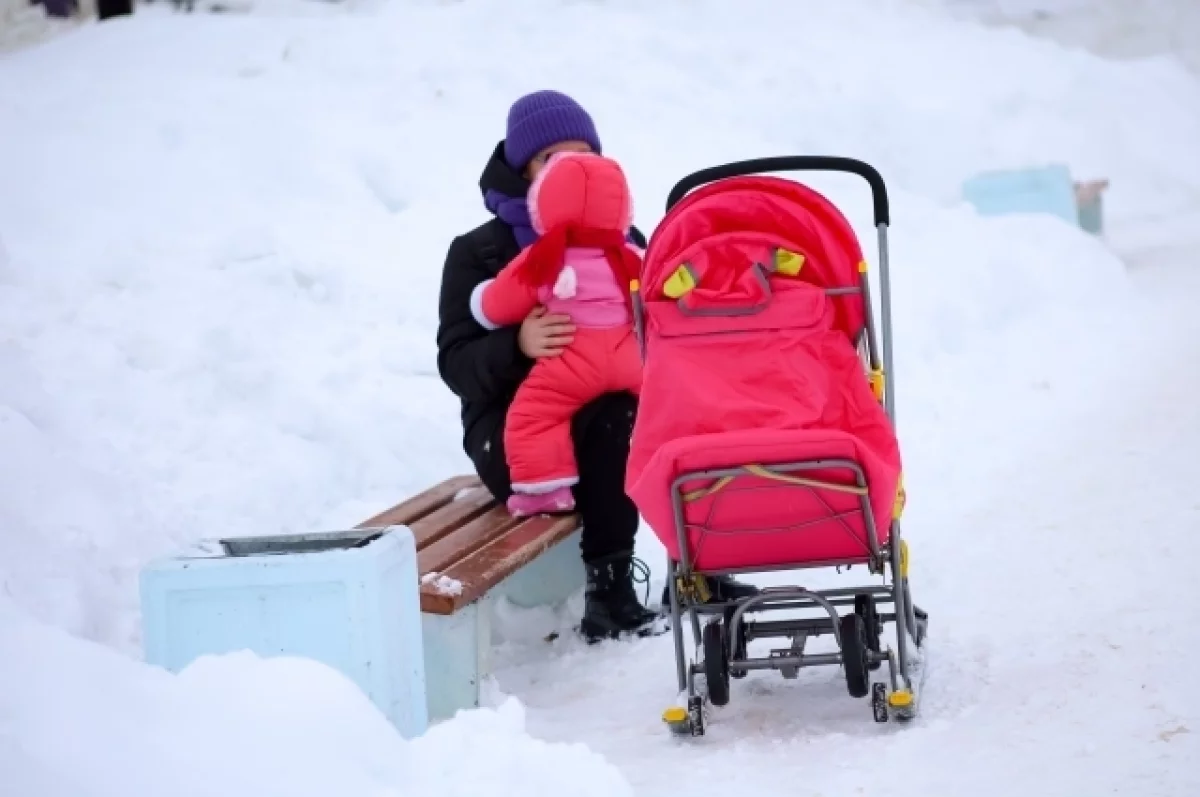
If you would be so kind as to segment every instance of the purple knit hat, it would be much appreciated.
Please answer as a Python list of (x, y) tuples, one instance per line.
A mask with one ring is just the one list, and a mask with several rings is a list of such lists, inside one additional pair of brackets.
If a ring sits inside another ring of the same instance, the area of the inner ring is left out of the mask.
[(601, 153), (601, 146), (592, 118), (575, 100), (557, 91), (545, 90), (529, 94), (517, 100), (509, 110), (504, 148), (506, 162), (517, 171), (523, 170), (538, 152), (548, 146), (570, 140), (578, 140), (588, 143), (596, 153)]

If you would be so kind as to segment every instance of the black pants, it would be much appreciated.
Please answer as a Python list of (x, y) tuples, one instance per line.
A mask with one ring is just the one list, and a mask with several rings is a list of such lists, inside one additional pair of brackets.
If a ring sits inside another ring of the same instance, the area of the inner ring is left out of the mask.
[[(628, 393), (615, 393), (602, 396), (579, 410), (572, 420), (572, 434), (580, 479), (573, 491), (582, 522), (581, 554), (586, 563), (619, 552), (632, 552), (639, 521), (637, 509), (623, 489), (631, 436), (638, 400)], [(491, 432), (472, 442), (469, 452), (481, 480), (498, 500), (505, 502), (512, 493), (511, 480), (504, 449), (504, 425), (501, 421)]]

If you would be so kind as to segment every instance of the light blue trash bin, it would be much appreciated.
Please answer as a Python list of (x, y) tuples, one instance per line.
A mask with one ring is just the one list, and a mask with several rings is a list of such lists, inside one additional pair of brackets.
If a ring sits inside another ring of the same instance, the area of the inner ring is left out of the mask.
[(329, 665), (354, 681), (407, 739), (421, 735), (428, 727), (424, 657), (415, 544), (411, 532), (404, 526), (318, 534), (246, 538), (209, 542), (183, 554), (153, 562), (143, 569), (140, 580), (146, 661), (177, 673), (200, 655), (248, 650), (265, 657), (284, 655), (307, 657)]
[(991, 216), (1015, 213), (1044, 213), (1057, 216), (1073, 225), (1080, 223), (1074, 182), (1066, 165), (1056, 164), (1047, 166), (1019, 170), (983, 172), (965, 181), (962, 186), (962, 196), (982, 215)]

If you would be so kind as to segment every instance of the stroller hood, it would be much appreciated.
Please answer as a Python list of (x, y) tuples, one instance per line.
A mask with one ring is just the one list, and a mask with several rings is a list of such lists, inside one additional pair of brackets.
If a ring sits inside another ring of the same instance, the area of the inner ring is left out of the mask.
[[(803, 257), (798, 279), (826, 289), (849, 288), (859, 285), (860, 269), (865, 267), (861, 247), (846, 217), (821, 194), (797, 182), (769, 176), (754, 176), (729, 179), (707, 185), (688, 195), (669, 212), (652, 235), (644, 260), (641, 285), (644, 301), (651, 302), (669, 299), (664, 290), (685, 262), (702, 268), (708, 260), (718, 260), (732, 266), (736, 258), (734, 250), (749, 251), (756, 242), (766, 250), (782, 249)], [(855, 341), (865, 325), (865, 304), (861, 292), (830, 295), (835, 327)], [(726, 288), (741, 275), (726, 275)], [(719, 253), (722, 248), (729, 253), (723, 258)]]

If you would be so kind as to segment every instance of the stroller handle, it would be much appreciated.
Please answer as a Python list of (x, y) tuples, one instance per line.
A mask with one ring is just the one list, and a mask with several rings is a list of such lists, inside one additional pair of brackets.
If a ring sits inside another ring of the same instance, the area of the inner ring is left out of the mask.
[(874, 221), (876, 227), (890, 224), (889, 204), (885, 182), (879, 172), (869, 164), (856, 159), (832, 156), (778, 156), (735, 162), (703, 169), (686, 176), (673, 187), (668, 197), (666, 210), (670, 211), (688, 192), (705, 184), (732, 177), (745, 176), (769, 172), (794, 171), (823, 171), (844, 172), (859, 175), (870, 184), (873, 199)]

